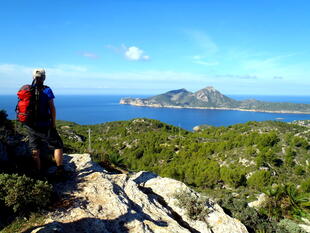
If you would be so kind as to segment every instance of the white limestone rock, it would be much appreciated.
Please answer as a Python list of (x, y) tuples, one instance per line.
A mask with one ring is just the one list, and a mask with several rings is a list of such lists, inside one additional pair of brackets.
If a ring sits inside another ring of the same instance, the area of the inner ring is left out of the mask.
[(268, 198), (266, 194), (264, 193), (260, 193), (262, 194), (258, 195), (257, 200), (254, 201), (249, 203), (248, 204), (249, 207), (255, 208), (257, 209), (264, 206)]
[(73, 154), (64, 156), (65, 169), (73, 172), (72, 178), (64, 182), (55, 184), (56, 191), (61, 198), (62, 206), (47, 214), (46, 225), (36, 228), (31, 232), (49, 232), (56, 227), (59, 231), (64, 233), (87, 232), (97, 233), (106, 232), (134, 232), (138, 233), (159, 232), (174, 232), (183, 233), (187, 232), (226, 233), (230, 232), (239, 233), (243, 233), (247, 232), (246, 228), (241, 222), (226, 215), (222, 209), (216, 204), (210, 201), (210, 213), (206, 216), (205, 221), (195, 221), (186, 216), (185, 210), (177, 206), (175, 194), (178, 191), (185, 191), (200, 196), (181, 182), (167, 178), (163, 178), (149, 172), (140, 172), (132, 175), (124, 174), (113, 174), (109, 173), (97, 164), (91, 161), (90, 155), (86, 154)]
[(299, 225), (305, 232), (310, 233), (310, 225), (300, 224)]

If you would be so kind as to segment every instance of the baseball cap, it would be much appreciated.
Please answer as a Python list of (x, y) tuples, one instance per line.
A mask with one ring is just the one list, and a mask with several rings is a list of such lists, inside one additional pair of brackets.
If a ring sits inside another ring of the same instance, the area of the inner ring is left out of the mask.
[(33, 79), (39, 78), (42, 79), (43, 82), (45, 79), (45, 70), (41, 68), (36, 68), (38, 69), (34, 69), (32, 73), (33, 77)]

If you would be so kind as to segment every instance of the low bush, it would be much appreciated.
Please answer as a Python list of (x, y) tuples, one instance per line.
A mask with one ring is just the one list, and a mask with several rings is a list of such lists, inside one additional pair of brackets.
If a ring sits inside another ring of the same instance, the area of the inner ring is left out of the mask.
[(309, 216), (310, 204), (310, 194), (303, 192), (299, 189), (293, 184), (288, 183), (283, 185), (273, 186), (265, 189), (265, 193), (268, 197), (265, 203), (265, 206), (260, 211), (273, 218), (277, 220), (281, 220), (284, 216), (292, 218), (298, 218), (302, 217)]
[(280, 221), (279, 226), (280, 226), (286, 229), (288, 232), (293, 233), (305, 233), (307, 232), (303, 230), (298, 224), (291, 220), (287, 219), (284, 219)]
[(247, 183), (249, 186), (261, 191), (262, 190), (272, 182), (271, 175), (270, 171), (260, 170), (256, 172), (253, 175), (248, 178)]
[(223, 166), (220, 170), (221, 178), (225, 183), (235, 188), (240, 187), (238, 186), (246, 185), (246, 179), (245, 172), (242, 168), (236, 167), (227, 167)]
[(11, 209), (16, 213), (21, 213), (25, 214), (38, 209), (45, 207), (50, 203), (52, 191), (52, 187), (46, 182), (29, 178), (24, 175), (20, 176), (16, 174), (0, 174), (0, 203), (5, 206)]
[(295, 170), (295, 174), (299, 176), (303, 176), (305, 173), (304, 167), (300, 165), (298, 166), (296, 166)]
[(310, 193), (310, 178), (308, 178), (304, 180), (301, 184), (301, 188), (303, 192)]
[(177, 204), (180, 208), (184, 208), (186, 211), (187, 216), (191, 219), (196, 220), (205, 221), (205, 217), (208, 215), (209, 211), (207, 206), (208, 202), (208, 200), (207, 199), (203, 197), (199, 197), (193, 194), (183, 191), (182, 192), (178, 192), (174, 195), (177, 200)]
[(232, 216), (231, 217), (239, 219), (247, 228), (250, 233), (264, 232), (290, 233), (282, 227), (278, 226), (276, 222), (268, 218), (268, 216), (260, 213), (253, 208), (249, 207), (246, 201), (242, 199), (235, 198), (231, 196), (227, 196), (222, 199), (219, 202), (220, 205), (228, 215)]

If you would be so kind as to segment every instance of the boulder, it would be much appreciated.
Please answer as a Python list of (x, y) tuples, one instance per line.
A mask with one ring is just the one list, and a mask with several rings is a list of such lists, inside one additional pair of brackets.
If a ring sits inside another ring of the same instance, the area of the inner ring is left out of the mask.
[(194, 232), (219, 233), (226, 232), (243, 233), (247, 232), (246, 227), (239, 221), (225, 214), (221, 207), (212, 201), (208, 201), (206, 207), (210, 210), (204, 221), (191, 219), (186, 213), (185, 209), (177, 205), (176, 193), (182, 191), (200, 198), (200, 195), (188, 187), (184, 183), (168, 178), (163, 178), (150, 172), (142, 172), (130, 174), (113, 174), (108, 172), (97, 164), (91, 161), (90, 155), (86, 154), (73, 154), (64, 156), (65, 169), (72, 172), (72, 177), (64, 182), (54, 184), (55, 191), (59, 195), (60, 199), (56, 209), (47, 214), (46, 225), (38, 227), (29, 232), (51, 232), (43, 229), (52, 226), (60, 232), (90, 232), (94, 233), (98, 232), (135, 232), (139, 233), (146, 232)]

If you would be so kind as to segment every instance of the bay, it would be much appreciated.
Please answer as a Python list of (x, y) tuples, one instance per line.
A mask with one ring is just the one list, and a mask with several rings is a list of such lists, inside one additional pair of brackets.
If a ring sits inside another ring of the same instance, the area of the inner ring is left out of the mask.
[[(113, 121), (128, 120), (135, 118), (147, 118), (156, 119), (166, 123), (181, 127), (190, 131), (195, 126), (205, 124), (216, 126), (226, 126), (239, 123), (244, 123), (250, 121), (257, 121), (276, 120), (288, 122), (296, 120), (310, 120), (310, 115), (304, 114), (287, 114), (271, 113), (253, 112), (226, 110), (212, 110), (190, 109), (154, 108), (125, 105), (119, 105), (119, 99), (127, 96), (111, 95), (91, 95), (85, 96), (63, 95), (56, 96), (55, 103), (57, 110), (57, 119), (71, 121), (81, 124), (95, 124)], [(234, 95), (229, 95), (229, 97), (239, 100), (253, 98), (264, 101), (301, 103), (310, 104), (310, 96), (256, 96)], [(4, 109), (8, 113), (9, 119), (15, 119), (15, 109), (17, 97), (13, 95), (0, 95), (0, 109)], [(145, 96), (131, 96), (129, 97), (147, 97)]]

